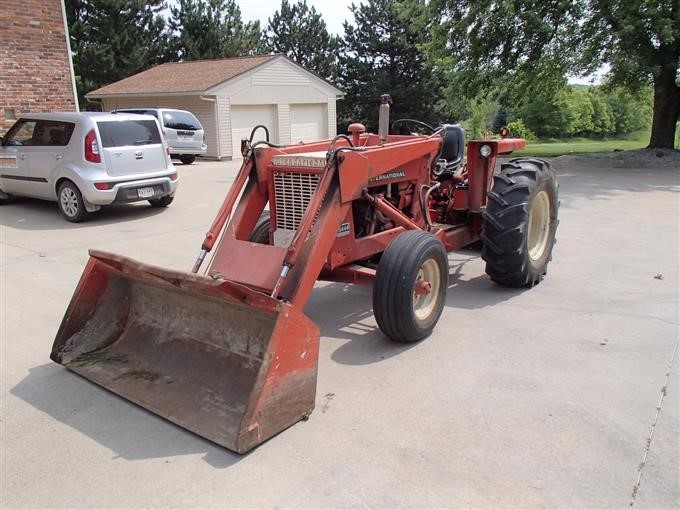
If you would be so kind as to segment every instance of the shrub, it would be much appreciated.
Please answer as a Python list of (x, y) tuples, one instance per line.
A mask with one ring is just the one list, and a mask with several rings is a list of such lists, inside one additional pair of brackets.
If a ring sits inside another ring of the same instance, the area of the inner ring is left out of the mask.
[(524, 124), (523, 120), (518, 118), (515, 121), (508, 123), (507, 127), (510, 132), (510, 136), (514, 137), (523, 138), (527, 140), (536, 140), (536, 135)]

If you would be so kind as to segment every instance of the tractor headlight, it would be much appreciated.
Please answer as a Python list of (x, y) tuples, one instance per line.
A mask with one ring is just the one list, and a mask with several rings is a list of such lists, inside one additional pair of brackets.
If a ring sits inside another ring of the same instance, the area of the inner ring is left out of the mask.
[(482, 145), (480, 148), (480, 155), (484, 158), (486, 158), (490, 156), (492, 152), (492, 149), (490, 145)]

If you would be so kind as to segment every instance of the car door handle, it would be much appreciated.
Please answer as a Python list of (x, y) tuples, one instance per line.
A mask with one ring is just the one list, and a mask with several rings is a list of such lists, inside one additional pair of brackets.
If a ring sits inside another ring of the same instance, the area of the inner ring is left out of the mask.
[(18, 155), (18, 158), (22, 160), (24, 160), (28, 157), (27, 156), (26, 154), (22, 154)]
[(54, 155), (55, 159), (59, 160), (63, 158), (63, 155), (58, 153)]

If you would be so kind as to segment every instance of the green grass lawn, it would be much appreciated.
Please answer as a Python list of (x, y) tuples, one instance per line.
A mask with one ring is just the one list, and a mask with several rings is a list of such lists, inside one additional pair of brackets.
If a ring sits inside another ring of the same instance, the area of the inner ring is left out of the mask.
[(516, 151), (512, 154), (520, 155), (549, 157), (554, 157), (564, 155), (583, 154), (600, 152), (611, 152), (616, 149), (621, 150), (630, 150), (644, 148), (648, 143), (648, 132), (641, 136), (636, 136), (630, 139), (622, 140), (617, 139), (613, 140), (599, 140), (577, 139), (565, 141), (547, 142), (528, 142), (526, 150), (522, 151)]

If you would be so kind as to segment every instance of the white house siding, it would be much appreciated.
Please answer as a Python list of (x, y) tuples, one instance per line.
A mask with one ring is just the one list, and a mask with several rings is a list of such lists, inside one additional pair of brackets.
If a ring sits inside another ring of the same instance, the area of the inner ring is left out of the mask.
[(127, 97), (123, 96), (103, 99), (103, 107), (105, 111), (110, 111), (114, 109), (138, 107), (146, 107), (169, 108), (186, 110), (192, 112), (200, 121), (204, 129), (207, 152), (206, 156), (212, 158), (219, 158), (218, 152), (217, 133), (215, 117), (215, 102), (203, 100), (196, 96), (167, 96), (145, 97)]
[(327, 116), (328, 104), (325, 102), (321, 104), (295, 104), (290, 106), (290, 124), (291, 142), (295, 143), (301, 141), (305, 142), (327, 138), (328, 126)]
[(232, 154), (232, 133), (231, 110), (230, 101), (228, 96), (217, 96), (216, 108), (217, 106), (218, 130), (217, 136), (219, 140), (219, 158), (226, 157), (230, 157)]
[(337, 122), (336, 115), (337, 117), (336, 106), (336, 97), (334, 96), (328, 98), (327, 105), (328, 137), (331, 138), (336, 136), (337, 132)]

